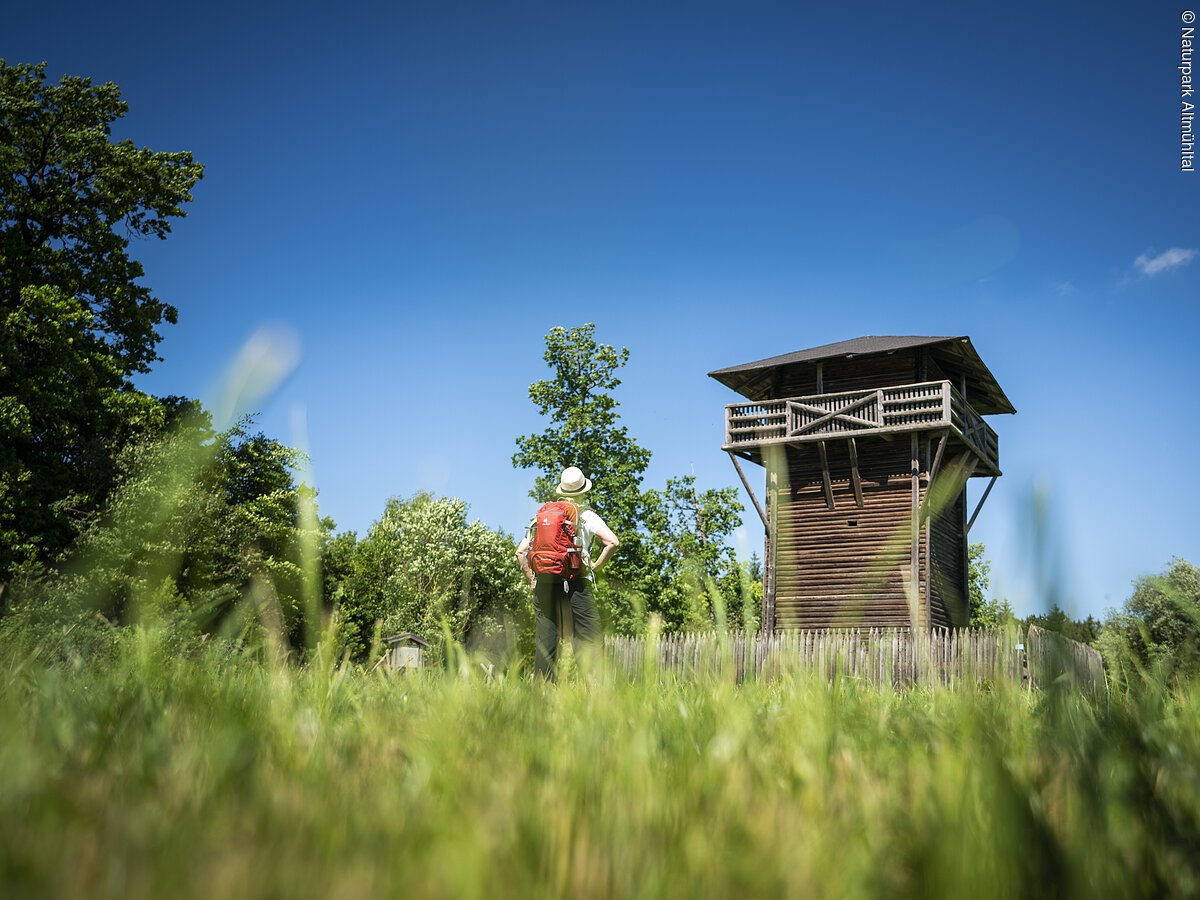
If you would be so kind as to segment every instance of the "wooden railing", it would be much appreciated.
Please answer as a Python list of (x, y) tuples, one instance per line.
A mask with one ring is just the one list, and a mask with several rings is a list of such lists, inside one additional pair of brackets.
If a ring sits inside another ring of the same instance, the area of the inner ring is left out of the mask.
[(725, 450), (748, 449), (764, 444), (811, 441), (865, 434), (876, 434), (918, 430), (952, 429), (991, 467), (998, 468), (998, 440), (996, 434), (949, 381), (938, 381), (868, 390), (822, 394), (775, 400), (731, 404), (726, 407)]

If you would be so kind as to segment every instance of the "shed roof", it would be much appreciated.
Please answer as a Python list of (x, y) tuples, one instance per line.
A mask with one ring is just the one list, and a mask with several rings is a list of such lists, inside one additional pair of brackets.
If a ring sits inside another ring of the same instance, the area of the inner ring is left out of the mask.
[(429, 641), (414, 633), (408, 633), (403, 633), (384, 638), (383, 642), (389, 644), (394, 644), (408, 641), (419, 645), (428, 649), (431, 645)]
[(966, 377), (971, 405), (982, 414), (1014, 413), (1015, 409), (973, 346), (968, 336), (904, 336), (884, 335), (862, 337), (797, 351), (711, 371), (710, 376), (752, 400), (768, 399), (772, 373), (778, 368), (833, 359), (892, 353), (903, 350), (925, 347), (947, 373)]

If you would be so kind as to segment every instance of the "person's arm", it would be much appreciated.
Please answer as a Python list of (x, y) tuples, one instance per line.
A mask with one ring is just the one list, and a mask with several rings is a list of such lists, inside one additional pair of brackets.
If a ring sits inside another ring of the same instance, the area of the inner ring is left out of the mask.
[(530, 541), (527, 535), (519, 544), (516, 551), (516, 555), (521, 568), (532, 589), (536, 583), (536, 577), (530, 566), (528, 559), (528, 553), (530, 545)]
[(594, 538), (600, 541), (603, 546), (600, 555), (593, 561), (592, 566), (593, 571), (600, 569), (614, 553), (621, 543), (615, 534), (607, 525), (599, 523), (593, 532)]

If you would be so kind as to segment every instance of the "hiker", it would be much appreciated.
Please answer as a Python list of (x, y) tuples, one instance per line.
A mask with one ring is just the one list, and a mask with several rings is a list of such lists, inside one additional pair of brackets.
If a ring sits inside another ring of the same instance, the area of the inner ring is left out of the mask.
[[(518, 560), (533, 590), (537, 617), (535, 671), (544, 676), (553, 677), (560, 637), (570, 634), (575, 650), (599, 638), (599, 621), (593, 596), (594, 572), (604, 565), (619, 546), (619, 540), (598, 514), (587, 506), (587, 496), (593, 485), (579, 468), (572, 466), (563, 471), (556, 491), (559, 501), (545, 504), (531, 522), (516, 552)], [(600, 554), (593, 560), (590, 555), (593, 539), (603, 544)]]

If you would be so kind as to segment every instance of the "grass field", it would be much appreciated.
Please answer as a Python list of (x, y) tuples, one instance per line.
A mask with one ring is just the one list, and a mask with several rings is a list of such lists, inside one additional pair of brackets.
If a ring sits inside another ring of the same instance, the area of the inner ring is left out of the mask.
[(0, 676), (0, 879), (6, 897), (448, 897), (1007, 896), (1194, 896), (1200, 887), (1200, 691), (1166, 691), (1153, 684), (1095, 704), (1069, 692), (1025, 693), (1018, 689), (878, 691), (854, 684), (792, 680), (736, 686), (723, 682), (613, 681), (597, 675), (554, 685), (515, 676), (490, 681), (431, 673), (409, 680), (372, 675), (319, 658), (305, 668), (285, 667), (210, 646), (182, 653), (163, 629), (127, 629), (112, 652), (51, 666), (5, 639)]

